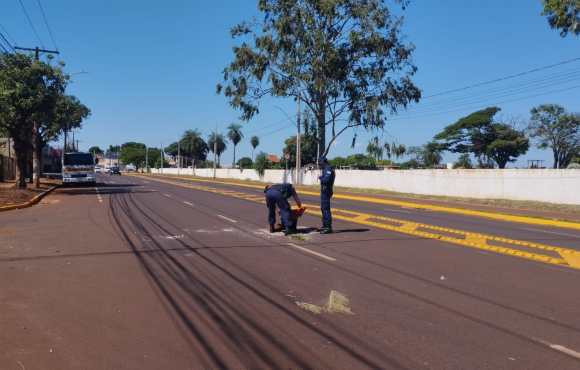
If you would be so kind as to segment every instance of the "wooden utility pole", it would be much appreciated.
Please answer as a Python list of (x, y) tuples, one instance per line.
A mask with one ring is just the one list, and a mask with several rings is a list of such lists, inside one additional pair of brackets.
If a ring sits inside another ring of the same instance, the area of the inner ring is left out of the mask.
[(297, 185), (301, 184), (301, 127), (301, 98), (300, 93), (298, 97), (297, 112), (297, 128), (296, 151), (296, 176), (295, 181)]
[[(39, 129), (38, 122), (34, 121), (33, 124), (32, 146), (33, 146), (33, 171), (32, 177), (36, 188), (40, 188), (40, 177), (41, 173), (40, 164), (40, 156), (42, 148), (40, 148), (41, 143), (38, 134)], [(38, 47), (32, 48), (26, 48), (14, 46), (13, 50), (32, 51), (35, 53), (35, 60), (39, 61), (40, 57), (40, 53), (55, 54), (61, 54), (56, 50), (50, 50), (42, 49)]]

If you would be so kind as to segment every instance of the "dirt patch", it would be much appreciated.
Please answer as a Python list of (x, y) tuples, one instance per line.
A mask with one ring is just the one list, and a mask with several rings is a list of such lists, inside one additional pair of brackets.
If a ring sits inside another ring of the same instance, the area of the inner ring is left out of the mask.
[(27, 202), (33, 198), (37, 195), (47, 190), (51, 187), (58, 184), (58, 182), (52, 181), (43, 181), (40, 188), (37, 189), (29, 185), (28, 189), (16, 189), (13, 182), (4, 182), (0, 183), (0, 207), (7, 206), (15, 205)]

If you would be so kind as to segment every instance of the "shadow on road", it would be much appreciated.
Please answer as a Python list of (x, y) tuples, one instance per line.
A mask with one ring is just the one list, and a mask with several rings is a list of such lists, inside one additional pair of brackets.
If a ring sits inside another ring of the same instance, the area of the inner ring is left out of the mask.
[[(159, 293), (167, 310), (181, 325), (183, 337), (187, 340), (199, 362), (199, 368), (235, 369), (240, 368), (302, 369), (343, 368), (379, 368), (406, 369), (402, 364), (387, 355), (385, 345), (368, 344), (322, 317), (318, 317), (315, 325), (310, 314), (302, 311), (267, 281), (213, 251), (213, 247), (191, 236), (186, 239), (178, 239), (171, 241), (190, 251), (188, 259), (179, 258), (153, 236), (161, 234), (170, 235), (175, 233), (169, 221), (161, 218), (155, 211), (140, 203), (131, 194), (111, 196), (110, 213), (121, 237), (136, 257), (153, 285)], [(332, 343), (327, 349), (335, 354), (326, 353), (325, 358), (348, 359), (349, 363), (330, 363), (322, 358), (320, 352), (310, 344), (313, 338), (318, 338), (320, 343)], [(149, 239), (150, 243), (143, 243), (135, 239), (135, 233)], [(157, 251), (149, 254), (143, 250)]]

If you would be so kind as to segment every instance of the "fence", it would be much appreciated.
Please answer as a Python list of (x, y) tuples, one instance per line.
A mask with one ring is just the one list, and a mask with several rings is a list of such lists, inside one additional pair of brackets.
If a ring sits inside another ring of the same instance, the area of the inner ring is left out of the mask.
[[(580, 204), (580, 170), (572, 169), (563, 170), (547, 169), (493, 169), (479, 170), (390, 170), (374, 171), (352, 170), (337, 170), (335, 186), (366, 189), (375, 189), (414, 194), (488, 199), (501, 199), (535, 201), (563, 204)], [(216, 177), (243, 180), (250, 180), (268, 183), (287, 182), (295, 183), (295, 172), (287, 172), (283, 170), (267, 170), (261, 178), (255, 170), (225, 169), (216, 169)], [(193, 175), (201, 177), (213, 177), (213, 169), (188, 169), (166, 168), (162, 170), (164, 174), (183, 175)], [(302, 185), (318, 185), (318, 171), (302, 171)], [(153, 169), (153, 174), (161, 171)]]
[(15, 162), (14, 158), (10, 158), (0, 155), (0, 181), (13, 180), (15, 177)]

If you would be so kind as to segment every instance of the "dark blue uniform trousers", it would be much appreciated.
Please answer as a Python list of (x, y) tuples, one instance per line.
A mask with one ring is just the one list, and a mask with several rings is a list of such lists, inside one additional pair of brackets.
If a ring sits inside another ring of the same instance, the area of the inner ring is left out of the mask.
[(266, 203), (268, 210), (268, 223), (273, 226), (276, 222), (276, 205), (280, 210), (281, 222), (284, 228), (288, 228), (291, 224), (290, 217), (291, 208), (289, 203), (279, 191), (274, 189), (268, 189), (265, 194), (266, 199)]
[(330, 205), (331, 198), (332, 196), (330, 192), (323, 192), (325, 191), (321, 192), (321, 203), (322, 220), (323, 228), (331, 228), (332, 226), (331, 203)]

